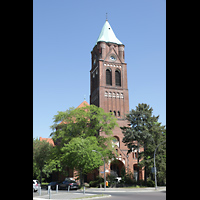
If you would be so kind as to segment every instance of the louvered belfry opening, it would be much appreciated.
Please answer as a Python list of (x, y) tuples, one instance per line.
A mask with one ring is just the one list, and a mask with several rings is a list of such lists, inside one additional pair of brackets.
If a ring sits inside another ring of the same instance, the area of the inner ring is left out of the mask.
[(117, 69), (115, 72), (115, 80), (116, 86), (121, 86), (121, 75), (119, 71)]
[(112, 85), (112, 75), (111, 70), (107, 69), (106, 72), (106, 85)]

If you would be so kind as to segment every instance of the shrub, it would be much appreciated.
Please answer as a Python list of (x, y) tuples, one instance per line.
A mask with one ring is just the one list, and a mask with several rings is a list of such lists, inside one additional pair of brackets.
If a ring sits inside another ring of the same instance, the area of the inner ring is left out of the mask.
[[(104, 187), (104, 182), (101, 182), (99, 185), (101, 184), (103, 189)], [(108, 181), (108, 186), (106, 186), (107, 189), (110, 185), (110, 184)]]
[(147, 180), (147, 187), (154, 187), (155, 186), (155, 182), (154, 181), (150, 179), (151, 180)]
[(106, 180), (110, 182), (109, 183), (110, 187), (116, 187), (117, 180), (116, 182), (117, 173), (116, 172), (111, 170), (110, 174), (108, 175), (107, 176)]
[(145, 181), (143, 180), (139, 180), (137, 184), (141, 185), (139, 186), (144, 186), (145, 185)]
[(100, 183), (104, 181), (105, 180), (101, 177), (97, 176), (96, 179), (97, 180), (91, 181), (89, 183), (90, 187), (98, 187)]
[(133, 178), (133, 174), (130, 172), (128, 172), (126, 173), (124, 166), (121, 170), (122, 180), (119, 182), (122, 184), (133, 185), (134, 181)]
[(136, 185), (136, 188), (140, 188), (140, 186), (138, 185)]

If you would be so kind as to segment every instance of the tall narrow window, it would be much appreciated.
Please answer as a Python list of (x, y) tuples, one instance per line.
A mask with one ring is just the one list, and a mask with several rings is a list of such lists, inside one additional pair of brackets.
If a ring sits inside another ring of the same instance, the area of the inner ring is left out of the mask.
[(120, 111), (116, 112), (119, 114), (116, 116), (120, 117)]
[(116, 136), (115, 135), (112, 143), (117, 146), (120, 147), (120, 142), (119, 137)]
[(106, 70), (106, 85), (112, 85), (112, 74), (111, 70), (107, 69)]
[(120, 71), (116, 70), (115, 73), (115, 82), (116, 86), (121, 86), (121, 75)]

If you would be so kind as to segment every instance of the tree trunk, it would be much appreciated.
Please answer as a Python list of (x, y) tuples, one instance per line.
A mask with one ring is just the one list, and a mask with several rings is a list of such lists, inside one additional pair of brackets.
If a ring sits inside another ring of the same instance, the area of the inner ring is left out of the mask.
[(42, 169), (40, 169), (40, 186), (42, 183)]
[[(146, 186), (147, 182), (147, 174), (146, 165), (144, 168), (144, 183)], [(146, 151), (146, 142), (144, 142), (144, 158), (146, 158), (146, 153), (145, 155)]]
[(137, 167), (137, 173), (138, 171), (137, 176), (137, 183), (139, 186), (139, 150), (137, 153), (137, 157), (138, 161), (136, 162), (138, 162)]
[(80, 169), (80, 187), (82, 187), (82, 169)]

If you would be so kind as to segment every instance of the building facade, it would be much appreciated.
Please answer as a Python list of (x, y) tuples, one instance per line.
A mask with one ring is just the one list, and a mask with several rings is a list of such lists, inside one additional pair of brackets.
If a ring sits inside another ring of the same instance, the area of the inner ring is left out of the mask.
[[(114, 116), (116, 116), (119, 127), (116, 127), (113, 131), (113, 135), (115, 138), (114, 143), (116, 152), (118, 152), (117, 162), (109, 161), (106, 165), (106, 173), (110, 173), (111, 170), (117, 172), (118, 176), (121, 177), (121, 171), (122, 167), (125, 167), (126, 171), (133, 173), (135, 178), (137, 179), (137, 151), (127, 154), (128, 149), (122, 141), (123, 137), (124, 136), (120, 127), (127, 126), (128, 122), (125, 118), (125, 115), (129, 113), (129, 96), (127, 78), (127, 63), (125, 63), (125, 46), (122, 42), (118, 40), (107, 19), (101, 31), (96, 43), (93, 48), (91, 52), (91, 57), (90, 84), (90, 104), (93, 104), (104, 109), (105, 112), (112, 112)], [(143, 170), (140, 170), (139, 179), (144, 179), (144, 174)], [(103, 170), (104, 170), (102, 165), (98, 173), (102, 175)], [(104, 132), (99, 134), (104, 135)]]

